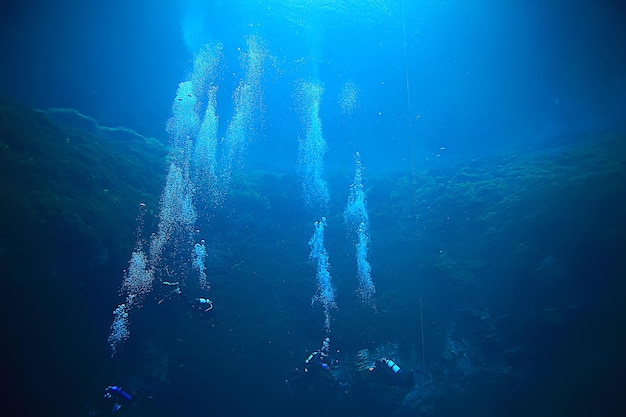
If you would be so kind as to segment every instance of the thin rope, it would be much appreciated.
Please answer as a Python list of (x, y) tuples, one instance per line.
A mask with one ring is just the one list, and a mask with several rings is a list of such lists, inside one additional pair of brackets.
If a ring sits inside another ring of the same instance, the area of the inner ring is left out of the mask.
[[(413, 146), (413, 142), (411, 140), (410, 154), (412, 177), (414, 188), (414, 196), (415, 220), (417, 247), (416, 248), (417, 252), (416, 256), (417, 262), (417, 278), (419, 302), (420, 327), (421, 341), (421, 349), (422, 369), (425, 369), (425, 344), (424, 329), (423, 310), (420, 265), (421, 266), (419, 244), (420, 242), (417, 203), (417, 182), (415, 170)], [(408, 54), (405, 15), (404, 0), (401, 3), (403, 36), (404, 48), (405, 74), (406, 86), (409, 132), (412, 128), (412, 117), (410, 93), (410, 82), (408, 60)]]
[(417, 186), (417, 180), (414, 165), (413, 148), (412, 145), (410, 154), (411, 158), (411, 166), (412, 174), (413, 192), (414, 196), (413, 200), (415, 215), (416, 250), (416, 258), (417, 264), (416, 273), (416, 277), (418, 289), (420, 322), (421, 344), (422, 369), (425, 369), (425, 346), (424, 327), (423, 310), (422, 293), (421, 272), (420, 239), (419, 230), (418, 209)]
[[(422, 289), (418, 290), (420, 294), (419, 296), (420, 314), (420, 326), (421, 330), (422, 360), (422, 369), (424, 370), (426, 369), (425, 362), (425, 351), (424, 330), (423, 316), (422, 307), (422, 301), (421, 290)], [(420, 289), (421, 288), (421, 284), (419, 284)]]
[(410, 128), (412, 125), (411, 109), (410, 88), (409, 74), (408, 61), (407, 42), (406, 29), (405, 17), (404, 0), (401, 2), (402, 16), (402, 26), (403, 32), (404, 50), (405, 72), (406, 86), (407, 100), (408, 118), (408, 122)]

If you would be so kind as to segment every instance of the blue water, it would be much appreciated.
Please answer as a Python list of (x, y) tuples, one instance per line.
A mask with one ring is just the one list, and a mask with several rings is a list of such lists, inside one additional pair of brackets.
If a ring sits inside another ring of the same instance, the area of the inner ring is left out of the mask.
[[(42, 401), (23, 407), (23, 415), (60, 415), (371, 416), (616, 415), (625, 405), (619, 390), (624, 369), (624, 268), (621, 249), (625, 243), (626, 11), (620, 1), (358, 1), (252, 1), (26, 1), (0, 7), (0, 95), (3, 100), (43, 111), (50, 122), (92, 133), (59, 133), (69, 146), (95, 136), (128, 161), (125, 172), (106, 173), (109, 159), (62, 151), (37, 157), (38, 146), (20, 148), (12, 123), (25, 128), (37, 123), (2, 117), (3, 152), (25, 151), (0, 171), (7, 180), (0, 246), (8, 319), (14, 390), (8, 396), (21, 403), (34, 396)], [(83, 215), (92, 189), (118, 199), (88, 218)], [(217, 61), (203, 90), (194, 76), (200, 55)], [(133, 398), (101, 398), (107, 385), (121, 385)], [(52, 229), (59, 240), (37, 244), (38, 227)], [(54, 193), (37, 192), (37, 178), (55, 178)], [(214, 128), (200, 157), (200, 121)], [(75, 223), (101, 238), (86, 242), (73, 233)], [(329, 360), (320, 365), (322, 340), (331, 337)], [(155, 138), (163, 154), (139, 147), (148, 138)], [(44, 210), (69, 195), (70, 210)], [(382, 359), (393, 359), (402, 370), (396, 375)], [(33, 211), (11, 211), (18, 201)], [(304, 359), (316, 351), (310, 370)]]

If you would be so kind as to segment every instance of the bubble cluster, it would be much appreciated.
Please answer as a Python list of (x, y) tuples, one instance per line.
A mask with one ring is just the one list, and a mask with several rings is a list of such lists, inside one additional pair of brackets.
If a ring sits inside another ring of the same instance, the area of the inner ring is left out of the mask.
[(193, 203), (193, 187), (188, 177), (173, 161), (170, 165), (163, 193), (161, 198), (158, 229), (158, 233), (153, 237), (150, 248), (151, 262), (152, 266), (156, 267), (166, 244), (175, 233), (191, 233), (197, 216)]
[(167, 121), (166, 130), (170, 137), (174, 148), (184, 147), (184, 143), (191, 137), (194, 137), (200, 125), (200, 117), (198, 113), (199, 102), (194, 92), (193, 82), (189, 81), (185, 81), (180, 83), (176, 93), (176, 97), (172, 105), (172, 117)]
[(128, 269), (124, 275), (124, 279), (121, 290), (127, 295), (127, 304), (129, 308), (135, 303), (140, 303), (151, 290), (154, 277), (152, 269), (148, 267), (147, 259), (143, 251), (139, 250), (132, 253)]
[(114, 356), (123, 343), (130, 337), (129, 327), (128, 312), (126, 304), (122, 303), (113, 311), (114, 319), (111, 325), (108, 341), (112, 352), (111, 356)]
[(207, 91), (210, 91), (214, 86), (213, 82), (217, 75), (218, 68), (222, 59), (222, 53), (223, 47), (219, 42), (214, 44), (205, 44), (198, 52), (195, 56), (193, 70), (190, 81), (192, 85), (193, 93), (198, 99), (203, 100)]
[(348, 202), (344, 210), (344, 220), (348, 228), (355, 230), (359, 228), (361, 223), (365, 223), (365, 227), (369, 228), (369, 219), (366, 207), (366, 198), (362, 181), (362, 166), (359, 151), (355, 155), (355, 172), (354, 179), (350, 187)]
[(316, 261), (316, 275), (318, 283), (318, 290), (312, 301), (313, 303), (317, 302), (321, 303), (324, 309), (325, 319), (325, 328), (326, 332), (330, 332), (330, 308), (336, 308), (334, 289), (331, 280), (329, 258), (324, 243), (324, 233), (326, 225), (326, 218), (322, 217), (320, 221), (314, 223), (315, 231), (309, 243), (311, 248), (310, 259)]
[(360, 159), (360, 154), (357, 152), (355, 156), (355, 162), (356, 166), (354, 180), (350, 187), (350, 193), (348, 198), (348, 202), (344, 211), (344, 220), (349, 231), (357, 236), (356, 248), (357, 276), (359, 284), (357, 292), (363, 301), (372, 303), (372, 298), (375, 292), (375, 288), (371, 276), (371, 266), (368, 260), (369, 234), (369, 219), (366, 206), (366, 198), (362, 181), (362, 165)]
[(135, 249), (132, 253), (129, 262), (129, 267), (124, 273), (124, 277), (122, 285), (120, 289), (120, 295), (125, 296), (125, 302), (120, 304), (114, 312), (114, 319), (112, 323), (108, 340), (112, 350), (112, 356), (114, 356), (120, 346), (129, 336), (129, 312), (135, 304), (141, 305), (142, 301), (152, 288), (154, 277), (154, 271), (149, 265), (147, 257), (143, 249), (144, 245), (143, 232), (144, 217), (146, 210), (146, 205), (142, 202), (139, 206), (139, 213), (137, 217), (138, 226), (136, 232), (136, 238)]
[(203, 112), (199, 128), (194, 139), (194, 148), (191, 160), (192, 180), (197, 192), (196, 197), (205, 206), (218, 203), (221, 199), (218, 185), (216, 161), (219, 142), (218, 133), (217, 97), (218, 87), (214, 82), (222, 57), (222, 45), (218, 44), (206, 45), (196, 54), (191, 80), (193, 92), (200, 100), (196, 108), (199, 114)]
[(218, 142), (218, 125), (217, 104), (216, 100), (217, 88), (215, 85), (208, 89), (207, 98), (207, 104), (202, 122), (196, 138), (194, 153), (192, 161), (193, 165), (193, 181), (198, 191), (200, 196), (204, 196), (213, 201), (217, 201), (216, 176), (216, 161)]
[(319, 114), (321, 98), (323, 93), (323, 88), (319, 83), (307, 82), (302, 82), (299, 87), (299, 108), (305, 128), (304, 135), (300, 138), (298, 167), (303, 180), (304, 199), (310, 207), (327, 208), (329, 201), (329, 195), (327, 183), (323, 178), (323, 158), (327, 151), (327, 145), (322, 133), (322, 122)]
[[(116, 310), (109, 340), (114, 354), (122, 341), (128, 338), (128, 316), (133, 306), (140, 303), (151, 290), (155, 275), (166, 285), (179, 285), (179, 281), (184, 282), (193, 267), (199, 272), (199, 288), (209, 290), (205, 261), (207, 253), (204, 241), (194, 244), (194, 234), (199, 231), (195, 226), (198, 215), (197, 204), (219, 204), (225, 196), (233, 167), (240, 165), (255, 124), (260, 118), (263, 99), (262, 80), (267, 52), (260, 38), (251, 36), (246, 39), (247, 49), (241, 52), (243, 76), (233, 95), (234, 111), (223, 141), (219, 142), (217, 103), (218, 86), (214, 82), (223, 55), (221, 44), (204, 45), (195, 55), (193, 70), (189, 79), (180, 83), (171, 107), (173, 115), (167, 120), (166, 130), (170, 137), (171, 148), (167, 175), (159, 206), (159, 224), (150, 241), (149, 257), (144, 254), (140, 228), (136, 248), (131, 257), (121, 290), (126, 300)], [(164, 277), (177, 276), (177, 283), (163, 281)], [(191, 266), (188, 256), (191, 246)]]
[(369, 232), (363, 221), (358, 228), (358, 241), (356, 247), (357, 275), (359, 286), (357, 292), (362, 300), (366, 302), (372, 302), (372, 298), (375, 292), (375, 288), (371, 276), (371, 266), (368, 260)]
[(226, 132), (224, 140), (224, 148), (222, 155), (221, 183), (225, 185), (229, 184), (233, 170), (241, 166), (248, 145), (251, 140), (251, 133), (262, 116), (260, 110), (263, 106), (263, 96), (262, 79), (267, 52), (263, 42), (257, 36), (249, 36), (246, 40), (247, 52), (241, 52), (241, 65), (244, 70), (244, 74), (233, 94), (234, 111)]
[(351, 81), (347, 81), (341, 89), (339, 94), (338, 101), (340, 109), (342, 116), (351, 116), (356, 108), (358, 103), (358, 96), (359, 90), (355, 84)]
[(209, 286), (207, 280), (205, 260), (207, 255), (206, 248), (204, 239), (201, 242), (194, 245), (193, 258), (193, 264), (195, 268), (199, 271), (199, 284), (200, 288), (209, 290)]

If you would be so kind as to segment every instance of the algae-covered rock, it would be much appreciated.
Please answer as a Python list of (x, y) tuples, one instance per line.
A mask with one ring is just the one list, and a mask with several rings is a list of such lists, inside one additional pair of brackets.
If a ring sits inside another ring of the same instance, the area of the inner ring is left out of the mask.
[(81, 126), (57, 124), (43, 112), (3, 103), (0, 107), (0, 175), (3, 184), (0, 196), (0, 239), (5, 242), (1, 258), (6, 262), (19, 263), (24, 256), (37, 260), (29, 268), (57, 269), (64, 259), (79, 258), (88, 265), (92, 256), (94, 263), (116, 262), (121, 265), (132, 247), (138, 203), (144, 203), (156, 211), (163, 177), (166, 147), (156, 140), (145, 140), (139, 137), (120, 137), (118, 130), (99, 128), (85, 129)]

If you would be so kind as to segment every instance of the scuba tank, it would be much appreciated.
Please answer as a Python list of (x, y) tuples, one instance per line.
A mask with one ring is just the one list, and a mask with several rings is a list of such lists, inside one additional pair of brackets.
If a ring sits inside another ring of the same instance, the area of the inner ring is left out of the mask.
[(389, 359), (382, 359), (382, 360), (396, 375), (401, 369), (393, 360)]

